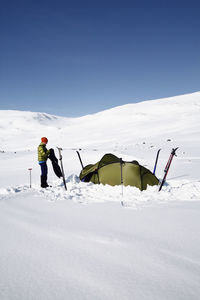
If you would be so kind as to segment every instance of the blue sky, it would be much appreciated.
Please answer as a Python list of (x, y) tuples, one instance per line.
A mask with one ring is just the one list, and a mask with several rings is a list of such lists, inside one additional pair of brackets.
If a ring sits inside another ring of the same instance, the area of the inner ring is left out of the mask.
[(200, 91), (200, 6), (199, 1), (125, 1), (94, 1), (40, 0), (12, 1), (1, 1), (0, 14), (0, 109), (12, 109), (44, 112), (71, 117), (84, 115), (104, 110), (118, 105)]

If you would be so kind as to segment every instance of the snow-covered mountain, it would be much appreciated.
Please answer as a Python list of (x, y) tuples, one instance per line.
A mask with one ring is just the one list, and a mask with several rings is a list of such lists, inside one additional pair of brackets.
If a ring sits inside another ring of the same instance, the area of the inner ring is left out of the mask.
[[(94, 300), (198, 300), (200, 293), (200, 241), (199, 237), (200, 217), (200, 181), (199, 177), (200, 161), (200, 92), (192, 94), (126, 105), (78, 118), (65, 118), (42, 113), (14, 111), (0, 111), (0, 296), (0, 300), (24, 300), (28, 299), (51, 300), (59, 299)], [(75, 149), (79, 148), (84, 165), (96, 162), (106, 153), (110, 152), (126, 160), (136, 159), (141, 164), (153, 171), (157, 150), (161, 148), (156, 174), (158, 178), (163, 178), (163, 171), (173, 146), (179, 148), (168, 173), (167, 181), (160, 193), (156, 185), (142, 192), (134, 187), (123, 187), (123, 197), (121, 186), (96, 185), (82, 182), (78, 178), (81, 168)], [(40, 168), (37, 162), (37, 149), (41, 136), (47, 136), (49, 140), (48, 147), (55, 148), (59, 146), (63, 147), (63, 163), (66, 177), (67, 191), (63, 188), (62, 179), (57, 179), (48, 161), (48, 182), (53, 186), (46, 189), (40, 189)], [(30, 189), (30, 171), (31, 167), (32, 185)]]
[(53, 145), (62, 144), (63, 147), (106, 147), (112, 144), (119, 143), (128, 145), (142, 142), (157, 143), (158, 141), (163, 142), (167, 139), (176, 139), (176, 142), (189, 141), (197, 142), (200, 138), (200, 92), (191, 94), (133, 104), (128, 104), (94, 114), (78, 118), (67, 118), (55, 116), (44, 113), (40, 113), (16, 111), (0, 111), (0, 150), (16, 150), (33, 149), (38, 142), (41, 136), (48, 136), (49, 142)]

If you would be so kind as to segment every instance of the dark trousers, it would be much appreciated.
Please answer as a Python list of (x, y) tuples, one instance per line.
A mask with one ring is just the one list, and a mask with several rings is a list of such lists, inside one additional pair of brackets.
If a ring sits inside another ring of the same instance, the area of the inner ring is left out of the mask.
[(41, 164), (40, 162), (41, 172), (42, 177), (43, 176), (47, 176), (48, 172), (47, 163), (46, 162), (42, 162)]
[(41, 164), (40, 162), (41, 172), (41, 187), (44, 188), (48, 187), (47, 181), (47, 177), (48, 171), (47, 164), (46, 162), (42, 162)]

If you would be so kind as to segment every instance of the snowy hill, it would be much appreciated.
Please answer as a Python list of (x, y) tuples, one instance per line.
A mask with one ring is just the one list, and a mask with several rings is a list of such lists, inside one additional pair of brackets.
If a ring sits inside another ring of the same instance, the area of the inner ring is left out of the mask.
[(200, 92), (191, 94), (151, 101), (125, 105), (94, 114), (78, 118), (67, 118), (54, 116), (44, 113), (39, 113), (15, 111), (0, 111), (0, 132), (1, 140), (0, 149), (5, 150), (20, 150), (29, 149), (33, 150), (38, 141), (40, 136), (48, 136), (49, 142), (55, 145), (62, 143), (62, 147), (108, 147), (111, 143), (132, 144), (147, 142), (155, 143), (159, 141), (161, 143), (169, 139), (175, 139), (180, 143), (185, 140), (196, 142), (200, 140)]
[[(43, 113), (12, 111), (0, 111), (0, 267), (0, 300), (24, 300), (28, 299), (47, 300), (63, 299), (88, 300), (198, 300), (200, 292), (200, 242), (199, 237), (200, 217), (200, 181), (199, 177), (200, 161), (200, 92), (192, 94), (126, 105), (78, 118), (66, 118)], [(81, 182), (78, 177), (81, 167), (75, 150), (81, 148), (80, 152), (84, 165), (96, 162), (106, 153), (110, 152), (127, 160), (135, 159), (152, 171), (157, 151), (161, 147), (156, 175), (160, 180), (163, 176), (163, 171), (173, 146), (179, 148), (173, 161), (165, 185), (160, 193), (156, 185), (142, 192), (135, 187), (124, 187), (122, 197), (121, 186), (97, 185)], [(48, 180), (52, 187), (45, 189), (40, 189), (40, 169), (37, 163), (37, 149), (41, 136), (47, 136), (49, 140), (48, 147), (56, 150), (56, 146), (63, 147), (63, 162), (66, 176), (67, 192), (63, 187), (62, 179), (56, 178), (48, 161)], [(29, 186), (30, 174), (28, 168), (32, 168), (32, 187)]]

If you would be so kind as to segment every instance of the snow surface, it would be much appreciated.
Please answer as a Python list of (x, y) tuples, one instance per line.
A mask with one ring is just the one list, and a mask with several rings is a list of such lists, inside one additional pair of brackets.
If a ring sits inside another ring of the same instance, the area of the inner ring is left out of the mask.
[[(167, 299), (174, 300), (185, 299), (199, 299), (200, 291), (200, 241), (199, 237), (200, 219), (200, 180), (199, 176), (200, 162), (200, 92), (192, 94), (126, 105), (79, 118), (66, 118), (40, 113), (13, 111), (0, 111), (0, 268), (0, 300), (53, 299), (118, 299), (123, 300), (136, 299)], [(121, 186), (95, 185), (91, 183), (81, 183), (78, 176), (81, 168), (76, 151), (79, 148), (84, 165), (97, 162), (105, 153), (112, 153), (128, 161), (135, 160), (149, 169), (153, 170), (157, 150), (161, 148), (156, 174), (161, 179), (163, 175), (163, 170), (173, 147), (179, 147), (177, 154), (174, 158), (163, 190), (158, 193), (158, 187), (151, 187), (142, 192), (133, 187), (123, 187), (123, 196)], [(40, 171), (37, 161), (37, 148), (41, 136), (47, 136), (49, 140), (48, 148), (55, 148), (60, 145), (63, 149), (63, 161), (68, 191), (64, 190), (62, 180), (56, 178), (49, 163), (49, 181), (51, 188), (43, 189), (39, 188)], [(32, 168), (32, 188), (29, 187), (29, 168)]]

